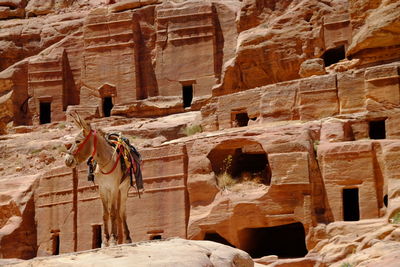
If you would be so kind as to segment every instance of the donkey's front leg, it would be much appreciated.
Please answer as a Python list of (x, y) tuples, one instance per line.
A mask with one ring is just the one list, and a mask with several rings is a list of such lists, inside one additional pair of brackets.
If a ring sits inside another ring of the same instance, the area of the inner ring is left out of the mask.
[(109, 237), (110, 239), (108, 223), (109, 219), (109, 207), (107, 202), (105, 198), (100, 194), (101, 195), (103, 210), (103, 228), (104, 234), (102, 238), (102, 243), (101, 247), (108, 247)]
[(110, 245), (116, 245), (118, 242), (118, 218), (119, 214), (118, 207), (118, 193), (116, 194), (112, 194), (112, 200), (110, 213), (111, 227), (111, 232)]

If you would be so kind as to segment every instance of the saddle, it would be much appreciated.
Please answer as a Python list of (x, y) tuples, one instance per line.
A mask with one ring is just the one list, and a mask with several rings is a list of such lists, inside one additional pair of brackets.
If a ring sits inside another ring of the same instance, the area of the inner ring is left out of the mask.
[[(140, 190), (144, 189), (141, 169), (141, 165), (142, 159), (140, 154), (134, 146), (130, 144), (129, 138), (124, 137), (118, 133), (111, 133), (106, 135), (106, 139), (110, 145), (116, 149), (116, 153), (119, 155), (121, 164), (122, 173), (124, 174), (121, 180), (121, 183), (129, 174), (130, 180), (130, 184), (133, 188), (135, 186), (138, 193), (140, 198)], [(87, 160), (88, 170), (88, 181), (94, 182), (94, 174), (93, 174), (97, 164), (95, 160), (91, 157)], [(133, 181), (133, 175), (135, 178), (135, 185)]]

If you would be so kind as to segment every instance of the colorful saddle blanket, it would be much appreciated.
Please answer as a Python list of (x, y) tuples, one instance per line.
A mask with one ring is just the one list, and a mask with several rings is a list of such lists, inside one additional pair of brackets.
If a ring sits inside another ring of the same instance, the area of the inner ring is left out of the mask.
[[(130, 180), (130, 185), (134, 187), (133, 176), (135, 177), (135, 186), (138, 191), (144, 189), (141, 169), (141, 165), (142, 159), (140, 154), (134, 146), (130, 144), (129, 138), (124, 137), (120, 134), (116, 133), (106, 134), (106, 139), (110, 145), (116, 149), (116, 152), (120, 157), (122, 171), (124, 175), (122, 179), (123, 181), (129, 174)], [(96, 163), (93, 158), (89, 158), (87, 162), (88, 168), (88, 181), (94, 181), (94, 171), (96, 167)]]

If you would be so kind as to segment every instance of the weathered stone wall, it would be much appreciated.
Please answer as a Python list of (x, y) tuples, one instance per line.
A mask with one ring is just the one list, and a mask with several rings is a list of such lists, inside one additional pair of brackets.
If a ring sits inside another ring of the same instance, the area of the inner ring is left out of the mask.
[[(350, 232), (352, 223), (344, 222), (344, 189), (358, 189), (358, 207), (361, 229), (366, 219), (389, 218), (400, 205), (399, 197), (400, 77), (398, 29), (399, 3), (393, 0), (383, 1), (344, 0), (334, 1), (263, 1), (259, 0), (227, 1), (124, 1), (105, 7), (113, 1), (74, 2), (85, 9), (80, 13), (62, 14), (55, 16), (0, 21), (1, 49), (0, 54), (0, 133), (6, 133), (6, 123), (23, 124), (38, 124), (41, 100), (51, 102), (51, 121), (65, 120), (65, 112), (78, 111), (86, 118), (104, 116), (102, 98), (111, 97), (114, 105), (113, 114), (138, 117), (150, 117), (201, 109), (203, 133), (142, 150), (145, 190), (140, 199), (133, 188), (128, 194), (128, 221), (134, 241), (176, 236), (193, 239), (209, 239), (213, 237), (245, 250), (253, 249), (252, 242), (258, 230), (297, 223), (304, 232), (307, 248), (324, 253), (326, 240), (337, 242), (336, 236)], [(41, 176), (34, 198), (29, 196), (21, 207), (4, 197), (0, 219), (0, 252), (3, 257), (29, 258), (38, 255), (45, 255), (90, 249), (97, 245), (102, 224), (101, 206), (97, 186), (87, 181), (85, 165), (75, 171), (61, 167), (50, 170)], [(21, 17), (48, 14), (61, 7), (72, 7), (68, 1), (28, 1), (0, 1), (0, 18)], [(178, 128), (172, 131), (166, 129), (167, 120), (154, 125), (150, 133), (144, 133), (147, 127), (128, 131), (154, 137), (155, 133), (168, 132), (168, 140), (178, 136)], [(190, 108), (184, 109), (182, 86), (193, 85), (194, 99)], [(344, 254), (324, 259), (329, 265), (355, 249), (353, 244), (336, 249)], [(235, 181), (231, 186), (223, 185), (220, 176), (225, 170)], [(328, 66), (327, 59), (331, 51), (338, 62)], [(26, 243), (13, 250), (27, 232), (29, 236)], [(364, 239), (362, 249), (372, 244), (375, 239)], [(226, 161), (230, 155), (232, 159), (229, 173)], [(86, 10), (92, 4), (101, 8)], [(54, 130), (54, 124), (44, 130)], [(397, 239), (394, 232), (388, 238)]]
[[(332, 213), (335, 221), (339, 221), (344, 220), (343, 211), (343, 194), (342, 192), (344, 188), (359, 188), (360, 215), (360, 219), (370, 219), (380, 217), (379, 208), (382, 208), (383, 195), (382, 188), (378, 187), (378, 184), (383, 185), (382, 177), (375, 171), (374, 165), (376, 164), (374, 161), (376, 156), (373, 150), (371, 142), (361, 142), (363, 141), (350, 144), (334, 144), (320, 145), (318, 149), (321, 171), (327, 193), (327, 198), (329, 201), (329, 206), (332, 207)], [(378, 208), (378, 195), (380, 196), (379, 204)]]
[[(399, 60), (400, 43), (397, 30), (399, 26), (398, 18), (400, 14), (400, 4), (397, 0), (381, 1), (373, 1), (349, 0), (349, 11), (353, 34), (351, 44), (348, 49), (347, 54), (352, 57), (360, 60), (360, 64), (365, 65), (374, 65)], [(385, 20), (380, 19), (385, 17)]]
[(37, 246), (37, 231), (35, 223), (35, 200), (34, 195), (38, 185), (37, 180), (37, 175), (24, 175), (26, 176), (14, 177), (12, 180), (8, 179), (2, 179), (0, 186), (0, 258), (14, 258), (29, 259), (36, 256)]
[[(76, 172), (64, 167), (52, 170), (44, 174), (40, 179), (38, 190), (36, 191), (35, 204), (37, 227), (38, 256), (54, 254), (55, 236), (59, 236), (59, 253), (85, 250), (95, 248), (96, 238), (102, 238), (96, 235), (94, 227), (99, 226), (103, 234), (102, 206), (97, 185), (87, 181), (87, 173), (86, 166), (82, 165)], [(187, 157), (184, 145), (180, 144), (161, 148), (141, 151), (143, 156), (143, 174), (145, 191), (139, 198), (134, 188), (130, 190), (127, 203), (127, 210), (128, 224), (134, 241), (149, 240), (159, 235), (163, 238), (174, 237), (186, 238), (186, 226), (188, 218), (188, 209), (186, 184), (187, 168)]]
[(350, 18), (348, 13), (343, 13), (341, 14), (334, 14), (325, 16), (323, 22), (323, 34), (325, 46), (325, 50), (326, 50), (338, 47), (343, 44), (347, 48), (351, 41), (352, 31), (350, 23)]
[[(244, 229), (276, 226), (300, 221), (304, 226), (306, 232), (312, 224), (313, 216), (312, 192), (311, 185), (313, 177), (310, 177), (309, 166), (309, 143), (305, 140), (296, 142), (289, 136), (271, 132), (268, 134), (256, 134), (250, 138), (240, 133), (196, 140), (188, 148), (189, 161), (188, 187), (190, 203), (190, 215), (188, 227), (188, 238), (201, 239), (208, 233), (217, 233), (236, 247), (245, 248), (247, 243), (241, 233)], [(261, 145), (262, 151), (267, 154), (269, 165), (272, 175), (270, 184), (252, 187), (244, 185), (234, 190), (225, 190), (218, 187), (216, 177), (219, 173), (213, 171), (212, 164), (221, 161), (236, 149), (251, 150), (254, 145)], [(222, 156), (211, 152), (219, 149)], [(282, 161), (286, 162), (286, 166), (282, 165)]]
[(144, 193), (139, 199), (134, 189), (130, 194), (130, 197), (127, 203), (127, 213), (133, 240), (149, 240), (160, 234), (161, 238), (176, 237), (186, 238), (186, 226), (189, 214), (188, 215), (187, 190), (186, 186), (187, 174), (187, 156), (184, 144), (177, 144), (155, 149), (142, 150), (143, 160)]
[(59, 239), (58, 249), (60, 253), (76, 251), (76, 203), (74, 203), (74, 189), (71, 169), (64, 167), (48, 171), (40, 179), (38, 188), (35, 193), (35, 219), (37, 223), (37, 244), (38, 248), (37, 252), (37, 256), (54, 255), (57, 248), (57, 235)]
[[(138, 53), (139, 39), (139, 25), (132, 12), (114, 13), (108, 14), (108, 9), (98, 9), (90, 13), (85, 20), (83, 29), (84, 47), (82, 66), (82, 81), (85, 87), (81, 90), (92, 92), (88, 94), (94, 95), (100, 98), (99, 106), (101, 106), (101, 97), (114, 97), (114, 103), (122, 103), (146, 97), (145, 95), (141, 95), (139, 79)], [(117, 91), (110, 95), (102, 95), (99, 91), (101, 87), (107, 83), (116, 87)], [(90, 97), (82, 97), (81, 105), (90, 105), (92, 101)]]
[[(320, 240), (312, 234), (317, 224), (344, 221), (342, 190), (350, 188), (358, 188), (360, 219), (375, 219), (386, 215), (397, 195), (389, 186), (396, 184), (398, 140), (368, 140), (368, 120), (329, 119), (321, 122), (313, 122), (295, 125), (273, 125), (262, 127), (232, 129), (176, 141), (157, 147), (142, 150), (145, 191), (139, 199), (136, 192), (132, 187), (127, 202), (128, 222), (134, 241), (147, 240), (154, 238), (178, 236), (191, 239), (204, 239), (217, 234), (231, 244), (245, 250), (251, 250), (250, 240), (256, 230), (298, 223), (304, 228), (308, 249), (312, 249)], [(86, 166), (82, 166), (75, 175), (67, 168), (53, 169), (41, 177), (35, 200), (38, 255), (48, 255), (54, 252), (54, 236), (59, 236), (59, 252), (90, 249), (96, 246), (96, 227), (102, 227), (101, 204), (96, 186), (86, 180)], [(259, 173), (240, 167), (251, 163), (233, 159), (232, 166), (243, 179), (232, 187), (221, 187), (218, 178), (229, 155), (234, 156), (238, 150), (247, 155), (266, 155), (264, 180), (254, 181), (250, 178)], [(393, 130), (398, 132), (399, 127), (391, 126)], [(387, 203), (383, 200), (387, 194)]]
[[(9, 31), (4, 41), (14, 45), (19, 49), (25, 40), (31, 46), (38, 43), (30, 51), (40, 51), (57, 41), (57, 47), (65, 50), (71, 71), (63, 79), (67, 89), (79, 93), (72, 105), (97, 106), (99, 111), (90, 116), (102, 115), (102, 86), (108, 85), (115, 86), (112, 103), (118, 105), (153, 96), (183, 96), (182, 86), (192, 85), (195, 97), (211, 94), (212, 87), (221, 82), (213, 91), (213, 95), (223, 95), (283, 81), (298, 79), (300, 64), (308, 59), (326, 57), (328, 52), (343, 45), (345, 56), (352, 56), (361, 61), (352, 65), (380, 64), (389, 60), (395, 60), (397, 42), (378, 42), (371, 46), (372, 40), (379, 39), (380, 31), (386, 29), (392, 36), (397, 12), (390, 13), (387, 22), (374, 25), (372, 18), (395, 8), (396, 4), (392, 1), (371, 5), (355, 1), (339, 1), (332, 5), (323, 5), (314, 1), (308, 1), (295, 7), (289, 0), (278, 4), (251, 0), (242, 3), (231, 1), (224, 4), (219, 1), (208, 3), (201, 1), (186, 1), (182, 3), (150, 1), (143, 3), (137, 2), (121, 3), (96, 9), (88, 14), (84, 13), (55, 17), (50, 24), (42, 29), (37, 23), (41, 19), (34, 19), (31, 24), (20, 31), (23, 38), (17, 42), (14, 37), (22, 26), (18, 24), (5, 25), (4, 30), (15, 29), (16, 33), (11, 36)], [(326, 96), (327, 92), (316, 93), (319, 89), (311, 89), (312, 85), (300, 85), (298, 97), (301, 119), (307, 119), (307, 109), (316, 109), (310, 103), (315, 97)], [(350, 101), (340, 99), (345, 81), (340, 81), (342, 74), (337, 74), (339, 104), (352, 105)], [(44, 9), (50, 14), (56, 6), (71, 7), (71, 3), (58, 2)], [(376, 81), (373, 73), (367, 75), (370, 82), (366, 89), (368, 96)], [(369, 25), (376, 27), (371, 36), (365, 34), (365, 28)], [(21, 56), (11, 59), (11, 63), (33, 54), (22, 52)], [(28, 123), (33, 114), (15, 121), (17, 123)], [(376, 54), (377, 45), (385, 47), (386, 54)], [(314, 110), (332, 115), (335, 108), (332, 110)], [(17, 3), (15, 7), (25, 8), (25, 2)], [(112, 2), (97, 2), (92, 5), (106, 5)], [(52, 48), (44, 54), (59, 53)], [(336, 101), (332, 94), (327, 101)], [(66, 35), (75, 31), (74, 37)], [(37, 113), (37, 109), (26, 112)], [(237, 22), (237, 28), (231, 26)], [(8, 53), (6, 58), (15, 53)], [(31, 1), (29, 5), (37, 5)], [(342, 113), (341, 106), (338, 112)]]
[[(64, 101), (62, 110), (58, 101), (53, 102), (56, 106), (52, 112), (52, 121), (63, 120), (66, 109), (64, 105), (70, 105), (73, 110), (83, 110), (90, 113), (86, 117), (103, 116), (103, 99), (110, 96), (115, 107), (121, 111), (121, 106), (134, 103), (138, 100), (156, 96), (172, 96), (183, 97), (182, 86), (193, 85), (193, 105), (198, 109), (204, 102), (196, 98), (211, 94), (211, 88), (220, 81), (222, 65), (235, 55), (236, 28), (232, 27), (239, 9), (238, 3), (234, 1), (225, 4), (221, 2), (207, 3), (200, 1), (179, 4), (168, 2), (161, 5), (159, 1), (137, 2), (133, 1), (95, 9), (89, 12), (55, 17), (48, 27), (40, 25), (41, 20), (34, 18), (30, 26), (22, 29), (21, 35), (27, 36), (18, 41), (7, 31), (4, 41), (11, 45), (27, 48), (36, 44), (29, 52), (11, 53), (11, 48), (6, 48), (10, 53), (5, 54), (4, 68), (21, 59), (42, 51), (38, 56), (29, 60), (31, 62), (62, 58), (62, 73), (58, 79), (63, 88), (59, 86), (51, 89), (52, 95), (73, 95), (72, 100)], [(33, 94), (34, 89), (22, 92), (31, 98), (26, 117), (16, 108), (15, 115), (25, 118), (14, 120), (18, 124), (31, 124), (33, 119), (36, 124), (39, 113), (37, 94)], [(33, 83), (40, 84), (38, 76), (45, 76), (41, 74), (30, 74), (22, 78), (30, 81), (29, 89), (34, 87)], [(18, 32), (23, 25), (17, 24), (5, 25), (4, 32), (10, 27)], [(45, 9), (47, 14), (53, 12), (51, 5)], [(21, 101), (15, 100), (14, 106), (21, 106)], [(61, 33), (53, 37), (55, 33), (54, 27)], [(110, 91), (103, 87), (114, 87)], [(61, 50), (66, 52), (61, 58)], [(24, 46), (24, 40), (29, 43)], [(8, 60), (12, 53), (14, 57)], [(158, 110), (153, 110), (155, 116)]]
[[(40, 114), (40, 105), (43, 103), (51, 103), (50, 115), (53, 120), (57, 121), (65, 119), (64, 112), (69, 104), (76, 103), (72, 97), (68, 96), (74, 92), (66, 87), (64, 76), (67, 75), (64, 73), (65, 57), (64, 50), (61, 50), (56, 54), (51, 57), (44, 57), (29, 61), (28, 70), (28, 94), (32, 97), (29, 101), (30, 111), (35, 114)], [(39, 122), (37, 117), (33, 119), (38, 125)]]
[[(398, 106), (400, 99), (399, 95), (400, 87), (398, 62), (354, 71), (349, 71), (336, 74), (330, 74), (310, 77), (302, 79), (279, 83), (219, 97), (215, 96), (212, 102), (203, 108), (203, 128), (215, 128), (222, 129), (237, 127), (234, 122), (236, 113), (241, 112), (247, 113), (249, 118), (248, 125), (260, 124), (266, 122), (297, 120), (306, 121), (359, 112), (369, 112), (376, 113), (376, 117), (388, 116), (391, 112), (384, 111)], [(381, 114), (375, 112), (382, 112)]]

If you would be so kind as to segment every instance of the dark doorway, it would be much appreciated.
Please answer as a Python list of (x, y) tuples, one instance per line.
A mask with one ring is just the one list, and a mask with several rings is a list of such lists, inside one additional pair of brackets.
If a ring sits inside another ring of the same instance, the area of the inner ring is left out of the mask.
[(51, 121), (51, 103), (49, 102), (40, 102), (40, 124), (44, 124), (52, 122)]
[(325, 51), (322, 57), (324, 61), (326, 67), (338, 62), (343, 59), (345, 59), (345, 46), (343, 45), (340, 46), (335, 48), (329, 49)]
[(190, 107), (193, 99), (193, 85), (186, 85), (182, 86), (182, 88), (183, 104), (184, 108)]
[(58, 233), (57, 234), (53, 234), (52, 239), (52, 255), (59, 255), (60, 251), (60, 237)]
[(346, 221), (357, 221), (360, 219), (359, 204), (359, 189), (357, 188), (352, 188), (350, 189), (343, 189), (343, 220)]
[(101, 248), (102, 240), (102, 232), (101, 225), (93, 225), (92, 228), (92, 247), (93, 249), (97, 248)]
[(385, 139), (386, 137), (385, 124), (385, 120), (377, 120), (375, 121), (370, 121), (369, 124), (369, 135), (370, 139)]
[(162, 239), (162, 235), (154, 235), (150, 237), (150, 240), (161, 240)]
[(385, 207), (388, 207), (388, 195), (386, 194), (383, 199), (383, 204), (384, 202)]
[(105, 117), (110, 117), (112, 108), (113, 108), (112, 97), (104, 97), (103, 100), (103, 113)]
[(215, 242), (226, 245), (233, 247), (235, 247), (224, 238), (217, 233), (206, 233), (204, 239), (205, 240), (207, 240)]
[(249, 117), (247, 113), (248, 112), (242, 112), (244, 113), (239, 113), (235, 114), (235, 125), (238, 127), (242, 127), (247, 126), (249, 121)]
[(305, 232), (302, 223), (299, 222), (290, 224), (272, 227), (260, 228), (249, 228), (242, 230), (239, 234), (239, 236), (241, 247), (239, 247), (249, 253), (251, 257), (258, 258), (269, 255), (276, 255), (281, 258), (288, 258), (303, 257), (308, 253), (305, 242)]

